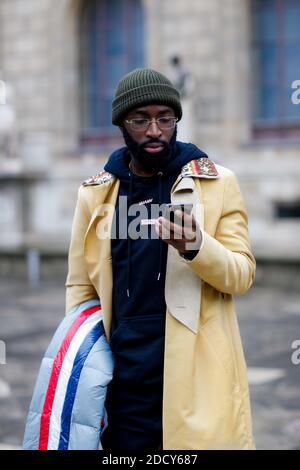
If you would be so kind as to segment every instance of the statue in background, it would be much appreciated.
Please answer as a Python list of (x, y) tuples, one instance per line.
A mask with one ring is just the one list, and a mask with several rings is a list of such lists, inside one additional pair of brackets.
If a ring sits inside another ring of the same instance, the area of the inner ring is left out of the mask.
[(183, 110), (183, 116), (182, 120), (178, 124), (178, 131), (177, 138), (179, 141), (188, 142), (192, 141), (194, 137), (194, 121), (192, 101), (194, 88), (194, 81), (191, 73), (187, 67), (183, 64), (182, 60), (179, 56), (175, 55), (171, 57), (170, 62), (172, 67), (171, 78), (172, 81), (180, 93), (181, 97), (181, 102)]
[(15, 134), (16, 116), (15, 109), (13, 103), (13, 91), (11, 86), (4, 81), (0, 79), (0, 157), (5, 158), (9, 158), (15, 155)]

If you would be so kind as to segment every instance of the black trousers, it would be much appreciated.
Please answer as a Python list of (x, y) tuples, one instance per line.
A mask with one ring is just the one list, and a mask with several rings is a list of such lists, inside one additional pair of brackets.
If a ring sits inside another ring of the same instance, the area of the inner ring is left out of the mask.
[(162, 450), (162, 432), (156, 431), (146, 431), (130, 429), (125, 426), (108, 426), (102, 435), (101, 440), (102, 446), (104, 451), (116, 451), (149, 452)]
[(162, 392), (161, 388), (149, 386), (145, 387), (129, 387), (117, 385), (114, 382), (109, 385), (105, 405), (107, 413), (108, 425), (101, 437), (101, 441), (103, 449), (109, 451), (117, 450), (124, 451), (147, 451), (162, 450)]

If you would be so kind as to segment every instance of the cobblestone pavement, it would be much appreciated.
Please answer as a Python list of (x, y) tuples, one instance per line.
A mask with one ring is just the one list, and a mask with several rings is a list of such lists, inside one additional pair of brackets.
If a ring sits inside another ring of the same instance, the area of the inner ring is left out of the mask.
[[(300, 291), (277, 288), (255, 286), (244, 296), (236, 299), (239, 320), (249, 372), (255, 438), (258, 449), (300, 449), (300, 365), (293, 365), (291, 358), (293, 351), (291, 346), (294, 340), (300, 339)], [(64, 309), (64, 280), (42, 282), (39, 288), (35, 290), (29, 289), (24, 283), (6, 279), (0, 281), (0, 340), (5, 341), (6, 347), (6, 364), (0, 366), (0, 449), (20, 447), (24, 430), (24, 423), (41, 359), (55, 329), (62, 317)]]

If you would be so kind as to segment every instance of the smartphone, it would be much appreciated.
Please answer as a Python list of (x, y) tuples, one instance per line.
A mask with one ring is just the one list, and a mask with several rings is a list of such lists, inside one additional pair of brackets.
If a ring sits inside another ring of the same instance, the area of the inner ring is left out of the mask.
[(189, 214), (191, 213), (194, 204), (182, 203), (175, 204), (171, 203), (166, 203), (164, 209), (163, 213), (163, 217), (164, 217), (169, 220), (173, 223), (175, 222), (175, 212), (176, 210), (180, 210)]

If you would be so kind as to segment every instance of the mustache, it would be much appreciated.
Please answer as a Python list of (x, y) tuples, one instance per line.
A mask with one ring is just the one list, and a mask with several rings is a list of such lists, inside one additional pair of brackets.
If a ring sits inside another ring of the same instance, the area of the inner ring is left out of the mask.
[(152, 138), (154, 139), (150, 139), (138, 145), (143, 148), (149, 144), (155, 143), (158, 144), (162, 145), (163, 147), (167, 147), (168, 145), (168, 143), (167, 142), (160, 139), (158, 139)]

